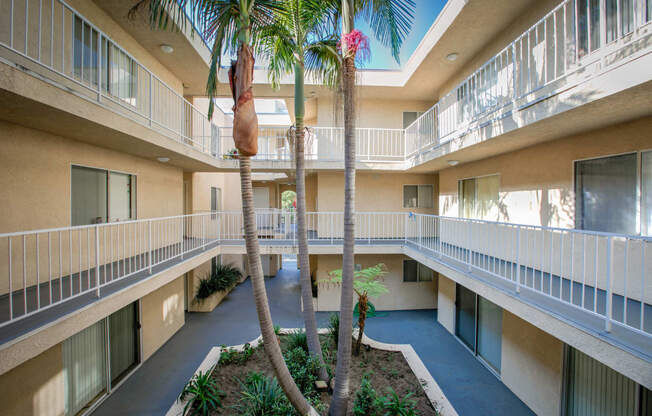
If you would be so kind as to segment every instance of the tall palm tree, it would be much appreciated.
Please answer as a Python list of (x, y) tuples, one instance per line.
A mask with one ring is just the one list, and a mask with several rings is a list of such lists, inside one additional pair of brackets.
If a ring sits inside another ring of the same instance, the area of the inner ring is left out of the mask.
[(233, 137), (239, 153), (243, 214), (246, 248), (256, 308), (263, 338), (265, 350), (281, 386), (295, 409), (303, 415), (317, 415), (316, 411), (311, 407), (298, 388), (287, 368), (274, 332), (265, 286), (256, 227), (251, 176), (251, 158), (257, 151), (258, 123), (253, 103), (252, 84), (254, 59), (251, 46), (252, 42), (252, 34), (273, 23), (274, 15), (280, 11), (277, 0), (141, 0), (135, 7), (148, 2), (152, 25), (163, 28), (169, 24), (169, 12), (176, 22), (186, 22), (180, 14), (189, 9), (205, 31), (204, 35), (215, 40), (212, 50), (210, 70), (207, 83), (207, 92), (210, 100), (209, 117), (212, 117), (213, 101), (217, 86), (217, 73), (220, 67), (223, 50), (237, 50), (237, 60), (231, 63), (229, 79), (234, 101), (234, 116)]
[(327, 85), (334, 85), (339, 74), (339, 54), (337, 50), (337, 37), (332, 33), (330, 21), (333, 9), (326, 2), (314, 0), (280, 0), (284, 13), (279, 13), (275, 23), (265, 28), (261, 34), (262, 49), (268, 58), (268, 69), (272, 85), (277, 89), (281, 76), (293, 71), (295, 76), (294, 91), (295, 121), (294, 138), (296, 173), (296, 192), (298, 255), (303, 313), (307, 341), (310, 353), (318, 358), (323, 365), (320, 371), (320, 379), (327, 381), (329, 377), (325, 365), (320, 344), (312, 299), (312, 288), (308, 247), (306, 216), (304, 117), (305, 112), (304, 93), (304, 77), (306, 70), (315, 78), (321, 80)]
[(411, 26), (414, 4), (413, 0), (341, 0), (340, 13), (342, 26), (343, 82), (345, 164), (344, 229), (342, 276), (340, 303), (340, 321), (334, 391), (329, 411), (330, 416), (344, 416), (347, 410), (350, 390), (349, 381), (352, 344), (351, 330), (353, 322), (354, 238), (355, 221), (354, 217), (355, 201), (355, 78), (356, 74), (355, 57), (355, 50), (350, 50), (346, 40), (354, 30), (354, 21), (357, 14), (367, 20), (378, 40), (385, 45), (391, 46), (393, 56), (398, 63), (401, 44)]

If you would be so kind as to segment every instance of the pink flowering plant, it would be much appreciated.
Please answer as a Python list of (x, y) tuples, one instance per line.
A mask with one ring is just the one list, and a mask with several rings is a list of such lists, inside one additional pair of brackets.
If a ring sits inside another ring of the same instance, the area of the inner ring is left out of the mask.
[(358, 30), (354, 28), (350, 33), (343, 35), (342, 40), (338, 44), (338, 49), (342, 50), (342, 43), (346, 45), (346, 56), (352, 56), (359, 61), (367, 61), (370, 57), (370, 50), (368, 37)]

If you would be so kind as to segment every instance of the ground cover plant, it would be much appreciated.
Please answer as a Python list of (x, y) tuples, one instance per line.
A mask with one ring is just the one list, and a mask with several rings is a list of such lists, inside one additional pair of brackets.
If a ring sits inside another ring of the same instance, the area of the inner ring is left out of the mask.
[[(415, 377), (401, 353), (362, 348), (360, 354), (353, 358), (351, 369), (351, 386), (352, 396), (348, 406), (348, 415), (389, 416), (436, 415), (422, 388), (419, 380)], [(245, 345), (243, 352), (223, 347), (220, 359), (211, 376), (216, 385), (224, 392), (220, 407), (211, 411), (211, 415), (263, 415), (278, 416), (297, 415), (278, 384), (271, 365), (264, 352), (263, 344), (256, 347)], [(296, 384), (311, 405), (322, 415), (327, 415), (331, 397), (331, 393), (317, 391), (314, 382), (319, 379), (320, 362), (308, 354), (304, 332), (299, 331), (278, 337), (286, 364)], [(334, 373), (336, 354), (335, 344), (332, 335), (320, 335), (327, 372), (332, 377)]]

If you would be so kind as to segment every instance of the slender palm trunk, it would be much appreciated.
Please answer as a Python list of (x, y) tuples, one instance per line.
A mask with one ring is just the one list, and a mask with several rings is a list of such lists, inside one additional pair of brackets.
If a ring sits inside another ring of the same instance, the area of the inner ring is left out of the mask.
[(257, 313), (260, 325), (265, 351), (274, 369), (277, 378), (286, 395), (294, 407), (303, 415), (317, 414), (308, 403), (296, 385), (286, 365), (274, 330), (265, 286), (256, 227), (251, 176), (251, 162), (248, 156), (239, 157), (240, 165), (240, 170), (245, 238), (247, 255)]
[(295, 119), (296, 123), (295, 136), (296, 180), (296, 191), (298, 239), (298, 262), (300, 269), (300, 280), (304, 322), (308, 346), (310, 354), (318, 358), (322, 366), (319, 376), (321, 380), (328, 381), (328, 373), (326, 369), (318, 334), (314, 309), (312, 301), (312, 287), (307, 234), (306, 213), (305, 165), (304, 120), (305, 107), (304, 102), (304, 66), (300, 63), (295, 63)]
[[(242, 151), (239, 159), (241, 183), (242, 205), (246, 249), (255, 303), (266, 354), (271, 363), (279, 383), (294, 408), (302, 415), (317, 415), (315, 411), (306, 400), (294, 381), (285, 363), (280, 346), (276, 339), (265, 286), (256, 227), (251, 176), (251, 164), (250, 157)], [(257, 147), (257, 118), (253, 105), (252, 85), (254, 60), (249, 46), (250, 38), (249, 29), (244, 29), (240, 35), (237, 61), (232, 66), (232, 71), (230, 75), (231, 87), (235, 104), (234, 111), (234, 127), (233, 132), (236, 145), (240, 144), (254, 150), (254, 155)], [(247, 13), (243, 11), (241, 27), (249, 28), (249, 19)], [(242, 11), (249, 10), (245, 1), (242, 0)], [(253, 139), (253, 145), (249, 142)]]
[[(347, 410), (350, 392), (350, 372), (352, 341), (354, 260), (354, 233), (355, 221), (354, 217), (355, 195), (355, 114), (354, 92), (355, 84), (355, 58), (349, 54), (345, 54), (343, 65), (344, 115), (345, 165), (344, 216), (344, 229), (342, 279), (340, 302), (340, 321), (335, 386), (329, 414), (335, 416), (344, 416)], [(353, 29), (353, 0), (342, 0), (342, 14), (343, 34), (349, 34)]]

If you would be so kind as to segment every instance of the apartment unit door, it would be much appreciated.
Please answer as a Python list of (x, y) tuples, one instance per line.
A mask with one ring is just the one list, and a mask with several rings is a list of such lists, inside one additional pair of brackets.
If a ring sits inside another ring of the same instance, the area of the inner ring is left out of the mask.
[(480, 358), (486, 365), (499, 374), (501, 370), (502, 338), (502, 308), (462, 286), (457, 284), (456, 291), (456, 324), (455, 331), (457, 336), (469, 349), (472, 353)]
[(253, 190), (254, 204), (254, 208), (258, 209), (265, 208), (270, 208), (270, 203), (269, 188), (265, 187), (254, 187)]

